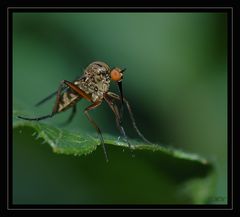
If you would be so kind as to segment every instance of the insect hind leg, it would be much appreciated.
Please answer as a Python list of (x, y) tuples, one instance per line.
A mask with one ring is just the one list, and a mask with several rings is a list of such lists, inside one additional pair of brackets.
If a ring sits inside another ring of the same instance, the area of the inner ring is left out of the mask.
[(33, 118), (29, 118), (20, 116), (16, 116), (19, 118), (25, 120), (33, 121), (37, 121), (45, 119), (50, 118), (54, 116), (53, 112), (52, 114), (39, 117)]
[(65, 81), (64, 80), (62, 81), (61, 82), (58, 89), (56, 93), (57, 93), (56, 100), (51, 114), (39, 117), (34, 118), (30, 118), (26, 117), (18, 116), (17, 117), (24, 120), (34, 121), (38, 121), (49, 118), (53, 117), (57, 112), (60, 98), (61, 93), (65, 84), (64, 83)]
[(65, 126), (71, 123), (73, 119), (76, 114), (76, 105), (74, 105), (72, 109), (72, 111), (68, 119), (66, 120), (68, 121), (66, 121), (60, 125)]

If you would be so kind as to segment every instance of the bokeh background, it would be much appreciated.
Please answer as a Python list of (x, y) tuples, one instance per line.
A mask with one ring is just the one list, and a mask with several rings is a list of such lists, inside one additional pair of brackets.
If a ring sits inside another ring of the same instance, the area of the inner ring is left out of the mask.
[[(60, 81), (64, 79), (71, 80), (82, 74), (84, 68), (90, 63), (97, 60), (104, 61), (112, 67), (117, 66), (126, 69), (123, 85), (125, 97), (129, 100), (139, 127), (150, 140), (156, 143), (168, 144), (187, 151), (197, 153), (209, 159), (216, 166), (217, 180), (214, 190), (214, 198), (223, 198), (209, 203), (227, 203), (227, 45), (227, 15), (223, 13), (13, 13), (13, 87), (14, 103), (19, 109), (31, 111), (31, 115), (44, 115), (51, 112), (54, 100), (50, 101), (39, 108), (34, 107), (34, 104), (57, 89)], [(22, 132), (14, 131), (13, 180), (13, 202), (17, 204), (32, 203), (93, 203), (97, 201), (110, 202), (102, 196), (111, 192), (105, 193), (94, 181), (95, 176), (103, 176), (106, 182), (111, 178), (106, 174), (99, 174), (96, 167), (90, 163), (95, 156), (101, 155), (100, 159), (105, 163), (102, 157), (102, 150), (88, 156), (80, 158), (53, 154), (48, 145), (44, 145), (30, 137), (24, 136)], [(119, 136), (115, 124), (114, 117), (107, 105), (103, 104), (99, 109), (92, 111), (92, 115), (100, 126), (103, 132), (114, 135)], [(82, 129), (89, 132), (95, 131), (81, 112), (89, 103), (81, 101), (78, 106), (78, 115), (66, 129)], [(111, 158), (124, 163), (119, 165), (119, 169), (126, 170), (131, 156), (127, 154), (119, 153), (115, 150)], [(71, 112), (68, 111), (47, 121), (57, 125), (66, 119)], [(130, 121), (126, 119), (124, 124), (130, 138), (137, 138), (136, 134), (132, 128)], [(109, 189), (120, 188), (122, 192), (129, 191), (125, 178), (122, 186), (112, 184)], [(121, 198), (117, 195), (111, 195), (112, 201), (132, 202), (131, 198)], [(146, 178), (143, 174), (151, 169), (138, 159), (142, 172), (142, 179)], [(147, 189), (143, 188), (147, 202), (153, 200)], [(154, 171), (150, 175), (154, 181)], [(111, 90), (117, 91), (113, 84)], [(94, 170), (95, 175), (89, 171)], [(28, 134), (33, 133), (28, 129)], [(131, 168), (127, 170), (131, 173)], [(148, 183), (147, 178), (144, 182)]]

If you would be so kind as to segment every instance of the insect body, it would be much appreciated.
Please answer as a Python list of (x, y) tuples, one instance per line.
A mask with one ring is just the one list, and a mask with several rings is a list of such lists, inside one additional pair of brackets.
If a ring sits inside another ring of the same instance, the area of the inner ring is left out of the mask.
[[(107, 92), (108, 92), (110, 84), (110, 78), (109, 74), (110, 68), (104, 63), (99, 62), (95, 62), (91, 64), (85, 69), (84, 74), (80, 79), (76, 79), (73, 83), (74, 85), (83, 91), (90, 97), (92, 102), (101, 101), (103, 100), (103, 94)], [(83, 97), (77, 93), (77, 92), (70, 88), (69, 88), (60, 96), (59, 101), (57, 112), (65, 111), (67, 109), (71, 107), (78, 101)]]
[[(83, 111), (92, 125), (94, 126), (98, 133), (102, 144), (106, 159), (108, 162), (108, 158), (101, 131), (97, 125), (88, 112), (93, 109), (97, 107), (105, 100), (115, 115), (117, 126), (120, 132), (124, 139), (128, 144), (131, 149), (131, 146), (129, 142), (122, 124), (123, 104), (125, 103), (129, 112), (133, 125), (136, 131), (141, 138), (147, 142), (150, 143), (141, 133), (137, 127), (129, 104), (127, 100), (123, 97), (122, 84), (123, 77), (123, 73), (126, 69), (115, 68), (111, 69), (106, 63), (97, 61), (90, 64), (85, 70), (83, 76), (77, 79), (72, 82), (65, 80), (61, 81), (61, 83), (57, 91), (52, 94), (35, 105), (40, 105), (52, 97), (56, 95), (56, 100), (51, 114), (45, 116), (34, 118), (30, 118), (18, 116), (20, 118), (26, 120), (34, 120), (38, 121), (44, 119), (49, 118), (57, 114), (70, 108), (73, 108), (72, 112), (68, 120), (69, 123), (74, 116), (76, 112), (76, 103), (83, 98), (87, 100), (92, 103)], [(120, 96), (116, 94), (109, 91), (110, 83), (111, 80), (116, 82), (119, 88)], [(120, 111), (115, 101), (121, 101), (121, 109)]]

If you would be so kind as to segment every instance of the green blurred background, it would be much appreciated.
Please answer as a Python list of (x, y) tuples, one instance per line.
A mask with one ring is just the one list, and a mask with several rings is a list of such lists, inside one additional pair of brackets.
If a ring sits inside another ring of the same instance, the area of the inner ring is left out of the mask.
[[(220, 203), (226, 203), (227, 181), (227, 15), (223, 13), (13, 13), (13, 84), (14, 104), (23, 111), (28, 110), (33, 115), (40, 116), (51, 112), (54, 100), (50, 101), (39, 108), (34, 107), (35, 103), (56, 90), (61, 80), (71, 80), (82, 74), (83, 70), (89, 63), (98, 60), (108, 63), (111, 67), (116, 66), (126, 69), (123, 85), (125, 97), (129, 100), (139, 127), (150, 141), (157, 143), (169, 144), (187, 151), (197, 153), (214, 162), (217, 173), (217, 181), (214, 190), (214, 197), (224, 198)], [(113, 192), (118, 188), (121, 192), (129, 191), (127, 177), (122, 173), (122, 180), (116, 180), (112, 177), (98, 173), (98, 167), (104, 167), (105, 163), (101, 149), (86, 157), (75, 157), (53, 154), (48, 146), (15, 130), (14, 134), (13, 179), (13, 202), (17, 204), (32, 203), (95, 203), (100, 201), (108, 203), (112, 201), (126, 203), (134, 201), (138, 203), (137, 198), (141, 198), (143, 194), (136, 195), (131, 200), (131, 195), (122, 198)], [(107, 105), (103, 105), (91, 113), (103, 132), (119, 136), (115, 124), (114, 117)], [(134, 167), (127, 168), (132, 164), (131, 154), (116, 150), (109, 151), (113, 162), (122, 161), (121, 165), (112, 163), (111, 171), (115, 171), (113, 165), (119, 165), (118, 171), (127, 170), (131, 178)], [(82, 112), (89, 103), (81, 101), (78, 106), (78, 115), (66, 129), (80, 130), (95, 132)], [(154, 178), (156, 174), (138, 158), (136, 162), (143, 173), (137, 178), (147, 185), (149, 181), (144, 174), (148, 174), (148, 178), (157, 183)], [(70, 112), (68, 111), (52, 119), (46, 121), (57, 125), (66, 120)], [(137, 138), (136, 134), (132, 128), (130, 122), (126, 117), (125, 124), (126, 130), (130, 138)], [(108, 191), (103, 190), (94, 181), (98, 176), (103, 177), (103, 181), (108, 183)], [(143, 187), (145, 202), (157, 201), (149, 191)], [(90, 162), (99, 155), (100, 161), (104, 164), (94, 165)], [(164, 203), (171, 203), (171, 199), (166, 199)], [(113, 84), (111, 90), (117, 91)], [(117, 181), (124, 185), (117, 186)], [(215, 199), (212, 203), (218, 203)], [(28, 129), (28, 133), (33, 133)], [(111, 172), (109, 176), (115, 174)], [(164, 193), (160, 190), (159, 194)]]

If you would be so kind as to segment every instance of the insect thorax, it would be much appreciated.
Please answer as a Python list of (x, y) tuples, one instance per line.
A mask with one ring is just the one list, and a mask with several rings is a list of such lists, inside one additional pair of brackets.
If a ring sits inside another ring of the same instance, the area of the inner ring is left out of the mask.
[[(72, 82), (76, 85), (81, 89), (87, 94), (91, 96), (93, 102), (100, 101), (103, 99), (103, 94), (107, 92), (109, 90), (110, 82), (110, 69), (107, 64), (106, 64), (102, 62), (94, 62), (87, 67), (84, 72), (84, 76)], [(58, 106), (58, 112), (64, 111), (69, 108), (77, 102), (81, 97), (81, 96), (69, 88), (68, 90), (61, 95)]]
[(107, 92), (109, 90), (110, 82), (110, 69), (108, 65), (102, 62), (94, 62), (87, 67), (84, 72), (84, 76), (82, 79), (78, 80), (75, 81), (74, 84), (78, 85), (80, 89), (81, 89), (86, 93), (91, 95), (93, 102), (98, 101), (103, 99), (103, 94)]

